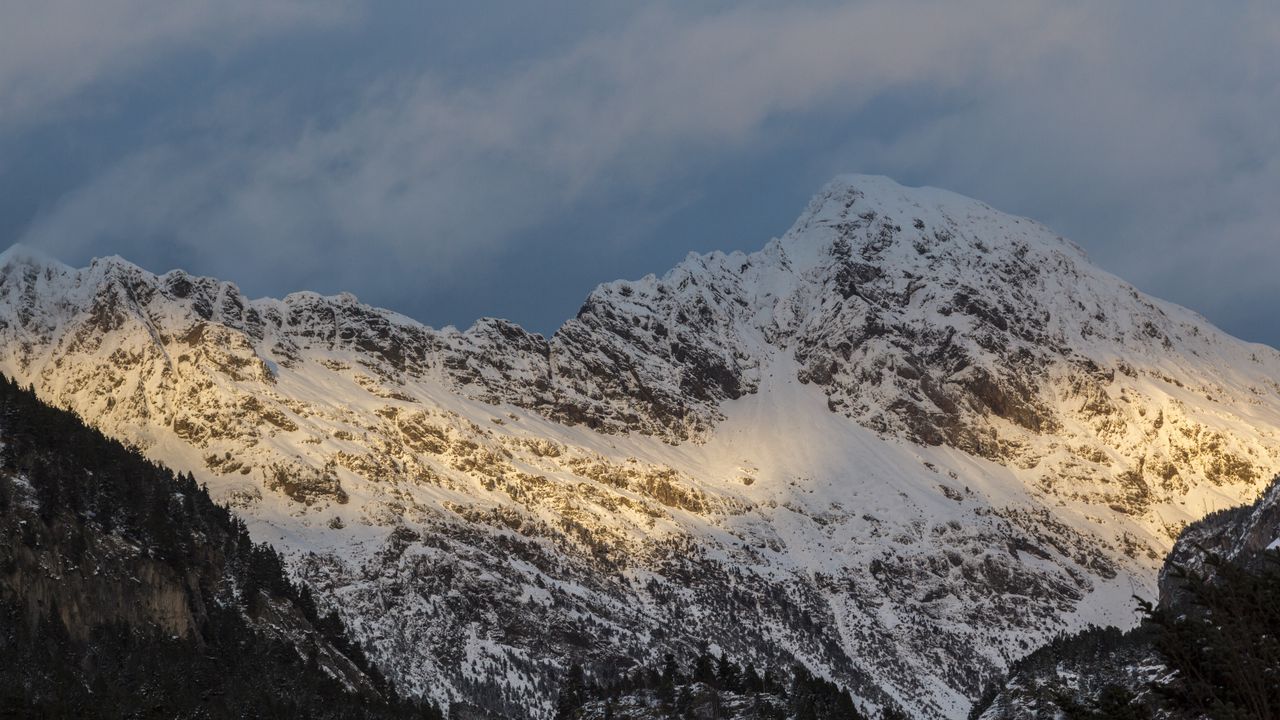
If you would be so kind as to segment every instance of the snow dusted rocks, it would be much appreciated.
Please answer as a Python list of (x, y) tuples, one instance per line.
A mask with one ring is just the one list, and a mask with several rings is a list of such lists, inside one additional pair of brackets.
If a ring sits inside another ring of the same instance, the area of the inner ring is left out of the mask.
[(502, 712), (550, 712), (555, 678), (571, 656), (599, 668), (616, 668), (704, 638), (757, 667), (800, 661), (850, 687), (868, 707), (897, 704), (922, 717), (963, 717), (985, 682), (1049, 636), (1090, 623), (1131, 624), (1130, 594), (1153, 594), (1161, 561), (1180, 528), (1209, 511), (1252, 499), (1280, 466), (1280, 354), (1227, 337), (1194, 313), (1144, 295), (1088, 263), (1079, 249), (1037, 224), (941, 190), (903, 188), (884, 178), (847, 175), (824, 187), (790, 231), (755, 253), (692, 255), (665, 276), (601, 285), (550, 340), (498, 319), (438, 331), (346, 296), (248, 300), (234, 285), (175, 271), (157, 277), (115, 257), (76, 270), (17, 247), (0, 256), (0, 368), (160, 460), (191, 471), (237, 508), (347, 620), (401, 687)]

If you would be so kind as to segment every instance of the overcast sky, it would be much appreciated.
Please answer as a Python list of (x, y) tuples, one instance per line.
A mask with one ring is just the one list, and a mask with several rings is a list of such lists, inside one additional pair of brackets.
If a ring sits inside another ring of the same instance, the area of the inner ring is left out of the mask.
[(784, 231), (823, 182), (841, 172), (882, 173), (907, 184), (945, 187), (1044, 222), (1086, 248), (1095, 262), (1154, 294), (1187, 305), (1239, 337), (1280, 344), (1280, 6), (1276, 2), (975, 0), (966, 2), (755, 3), (751, 2), (453, 2), (309, 0), (7, 0), (0, 4), (0, 245), (25, 242), (73, 264), (115, 253), (157, 272), (176, 267), (235, 281), (252, 296), (344, 290), (438, 326), (501, 315), (548, 334), (602, 281), (664, 271), (692, 250), (754, 250)]

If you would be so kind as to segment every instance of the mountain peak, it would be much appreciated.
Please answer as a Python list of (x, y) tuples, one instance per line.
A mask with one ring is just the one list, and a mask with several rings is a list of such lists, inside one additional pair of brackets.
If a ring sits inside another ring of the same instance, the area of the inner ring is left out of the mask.
[(40, 250), (21, 243), (14, 243), (0, 254), (0, 269), (6, 268), (13, 265), (25, 265), (40, 268), (50, 268), (60, 270), (72, 270), (69, 266)]
[(140, 266), (132, 262), (117, 254), (94, 257), (90, 262), (90, 268), (117, 269), (132, 273), (135, 272), (145, 272), (151, 274)]
[[(928, 255), (931, 248), (966, 264), (975, 254), (1023, 251), (1029, 246), (1041, 248), (1045, 253), (1064, 252), (1073, 258), (1088, 262), (1083, 250), (1033, 220), (1001, 212), (980, 201), (950, 191), (928, 186), (908, 187), (881, 175), (842, 174), (829, 181), (814, 197), (781, 241), (787, 256), (798, 268), (809, 269), (824, 262), (839, 236), (867, 255), (879, 256), (880, 262), (916, 266), (920, 255)], [(961, 242), (947, 245), (958, 238)]]

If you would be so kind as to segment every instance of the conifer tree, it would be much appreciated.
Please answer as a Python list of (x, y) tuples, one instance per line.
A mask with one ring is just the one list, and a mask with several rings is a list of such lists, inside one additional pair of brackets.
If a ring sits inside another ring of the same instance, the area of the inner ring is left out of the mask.
[(679, 669), (673, 654), (667, 653), (664, 657), (663, 670), (660, 677), (657, 689), (657, 696), (664, 709), (671, 710), (675, 697), (675, 687), (680, 681)]
[(693, 682), (699, 682), (711, 685), (715, 683), (716, 677), (712, 657), (705, 642), (700, 645), (699, 652), (695, 659), (692, 675)]
[(733, 692), (737, 692), (741, 690), (741, 682), (740, 671), (737, 665), (731, 661), (723, 651), (718, 658), (716, 674), (716, 684), (719, 688)]
[(743, 689), (748, 692), (755, 693), (759, 693), (763, 691), (763, 681), (756, 669), (753, 663), (748, 663), (743, 678)]
[(567, 671), (563, 680), (557, 701), (556, 720), (571, 720), (580, 716), (580, 710), (587, 698), (586, 693), (586, 683), (582, 667), (576, 660), (571, 665)]

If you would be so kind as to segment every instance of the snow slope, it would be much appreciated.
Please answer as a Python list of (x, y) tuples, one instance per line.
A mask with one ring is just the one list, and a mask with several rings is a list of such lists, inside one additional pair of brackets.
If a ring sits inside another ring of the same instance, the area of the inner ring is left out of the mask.
[(1151, 298), (1090, 264), (1078, 248), (1037, 224), (942, 190), (902, 187), (883, 177), (843, 176), (822, 189), (789, 232), (754, 253), (692, 255), (664, 276), (602, 284), (551, 339), (496, 319), (438, 331), (344, 295), (248, 300), (233, 284), (173, 271), (157, 277), (115, 257), (76, 270), (17, 246), (0, 255), (0, 368), (167, 464), (191, 469), (250, 520), (253, 532), (289, 553), (293, 569), (344, 615), (402, 687), (506, 712), (549, 712), (556, 674), (570, 656), (609, 669), (704, 639), (760, 666), (800, 662), (851, 687), (868, 707), (899, 703), (917, 717), (963, 717), (985, 681), (1053, 634), (1092, 623), (1130, 624), (1132, 593), (1153, 594), (1161, 561), (1181, 527), (1210, 511), (1253, 499), (1280, 466), (1280, 354), (1227, 336), (1190, 311)]

